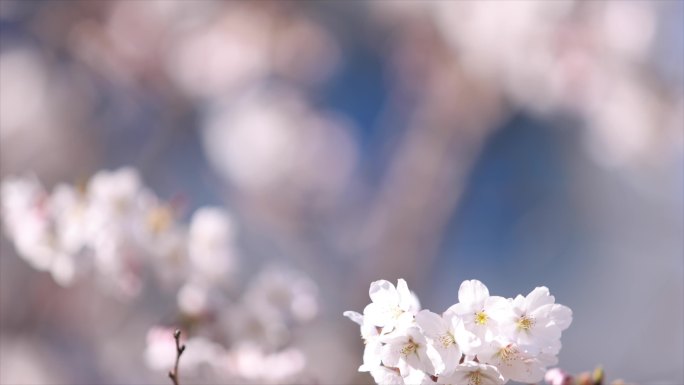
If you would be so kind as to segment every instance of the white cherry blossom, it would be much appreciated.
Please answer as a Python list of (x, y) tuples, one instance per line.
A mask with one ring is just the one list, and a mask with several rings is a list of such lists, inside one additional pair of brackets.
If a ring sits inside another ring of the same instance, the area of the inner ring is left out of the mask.
[(45, 220), (47, 215), (45, 202), (49, 196), (43, 187), (35, 177), (8, 177), (2, 181), (0, 188), (1, 199), (0, 204), (3, 223), (3, 229), (7, 235), (11, 238), (15, 237), (22, 229), (23, 222), (28, 219), (41, 220)]
[(385, 366), (379, 366), (374, 369), (370, 371), (370, 373), (377, 384), (390, 385), (404, 385), (405, 383), (403, 378), (397, 369), (384, 367)]
[(377, 368), (381, 366), (381, 362), (382, 348), (383, 344), (378, 337), (380, 335), (378, 329), (376, 326), (364, 321), (363, 315), (352, 311), (346, 311), (343, 315), (356, 323), (360, 325), (361, 336), (364, 341), (364, 346), (363, 363), (359, 368), (360, 372), (372, 372)]
[(398, 368), (403, 377), (408, 375), (411, 370), (418, 370), (430, 373), (434, 373), (434, 365), (433, 360), (439, 362), (439, 356), (433, 346), (427, 342), (426, 338), (418, 327), (412, 326), (402, 330), (398, 330), (390, 334), (379, 337), (384, 344), (382, 348), (382, 362), (385, 366)]
[(462, 354), (461, 346), (468, 346), (468, 350), (475, 337), (464, 329), (462, 320), (458, 317), (452, 314), (445, 314), (444, 317), (438, 315), (427, 310), (422, 310), (416, 316), (416, 321), (428, 340), (434, 347), (441, 357), (441, 362), (438, 363), (435, 368), (437, 374), (447, 374), (452, 372), (460, 362)]
[(511, 380), (524, 383), (536, 383), (542, 380), (545, 373), (546, 365), (536, 357), (526, 352), (507, 338), (498, 336), (484, 345), (477, 356), (480, 362), (490, 364), (496, 366), (506, 381)]
[(511, 301), (511, 308), (512, 312), (509, 319), (504, 328), (504, 333), (519, 345), (534, 353), (544, 350), (555, 351), (562, 331), (568, 327), (572, 320), (572, 312), (568, 307), (555, 304), (555, 299), (546, 287), (537, 287), (525, 297), (519, 295)]
[(306, 358), (303, 352), (296, 348), (289, 348), (274, 352), (265, 351), (262, 346), (252, 343), (242, 343), (229, 351), (224, 355), (226, 363), (225, 368), (228, 373), (239, 378), (250, 380), (250, 383), (281, 383), (286, 379), (291, 379), (305, 368), (306, 364)]
[(383, 334), (389, 333), (398, 325), (407, 325), (413, 322), (414, 316), (420, 309), (416, 300), (409, 290), (405, 280), (399, 279), (396, 287), (390, 282), (385, 280), (381, 280), (373, 282), (370, 287), (369, 293), (372, 303), (366, 306), (363, 313), (366, 320), (373, 325), (383, 328)]
[(277, 313), (284, 318), (292, 319), (298, 322), (304, 322), (312, 319), (318, 312), (318, 292), (316, 284), (309, 278), (302, 274), (291, 269), (276, 265), (270, 265), (262, 270), (253, 280), (244, 294), (245, 301), (255, 308), (268, 313)]
[(217, 207), (203, 207), (194, 212), (190, 223), (188, 245), (190, 260), (195, 271), (203, 277), (210, 280), (218, 280), (225, 279), (228, 275), (236, 270), (237, 260), (237, 252), (235, 248), (235, 226), (232, 219), (226, 211)]
[(66, 251), (71, 254), (76, 254), (86, 247), (88, 242), (88, 225), (86, 214), (88, 203), (86, 192), (66, 184), (61, 184), (55, 187), (50, 197), (50, 206), (51, 214), (54, 218), (56, 231), (59, 241)]
[(402, 376), (396, 368), (388, 368), (381, 365), (370, 372), (377, 384), (388, 385), (430, 385), (435, 383), (427, 374), (419, 370), (410, 370), (406, 376)]
[(459, 302), (448, 309), (446, 313), (455, 315), (462, 319), (466, 329), (476, 335), (482, 340), (486, 340), (487, 332), (493, 334), (497, 334), (502, 319), (504, 319), (509, 311), (510, 306), (505, 298), (497, 296), (490, 296), (487, 287), (481, 282), (477, 280), (469, 280), (462, 283), (459, 289), (458, 296)]
[(451, 385), (500, 385), (505, 383), (505, 380), (499, 371), (496, 366), (469, 361), (467, 361), (457, 366), (457, 367), (452, 374), (447, 376), (440, 376), (437, 381), (438, 384)]
[[(265, 269), (243, 287), (237, 280), (237, 263), (236, 224), (224, 209), (217, 207), (201, 207), (193, 215), (189, 224), (181, 223), (179, 207), (158, 197), (144, 185), (139, 173), (131, 167), (110, 171), (100, 171), (84, 184), (58, 184), (50, 194), (34, 177), (9, 177), (0, 183), (0, 213), (4, 230), (20, 257), (37, 270), (50, 273), (57, 284), (68, 285), (85, 272), (94, 273), (93, 282), (120, 299), (129, 299), (143, 290), (143, 278), (150, 276), (159, 279), (158, 289), (173, 292), (176, 298), (177, 320), (187, 322), (191, 335), (182, 334), (188, 353), (180, 361), (181, 371), (195, 383), (218, 375), (231, 383), (277, 383), (297, 381), (296, 376), (303, 373), (307, 361), (301, 351), (291, 346), (296, 328), (318, 314), (318, 288), (311, 279), (292, 269), (276, 266)], [(143, 360), (151, 370), (168, 371), (176, 361), (176, 349), (173, 328), (155, 328), (149, 331)], [(365, 322), (361, 330), (369, 342), (363, 369), (369, 371), (380, 368), (383, 343), (378, 340), (379, 328)], [(414, 308), (415, 297), (409, 295), (410, 308)], [(425, 375), (417, 371), (413, 375), (417, 379)]]
[(435, 383), (432, 378), (432, 376), (422, 371), (416, 370), (411, 370), (407, 375), (403, 377), (404, 383), (406, 385), (434, 385)]
[(384, 280), (373, 282), (370, 288), (371, 303), (364, 310), (364, 315), (349, 310), (343, 314), (359, 325), (365, 346), (362, 364), (358, 371), (369, 372), (377, 384), (426, 385), (435, 383), (457, 385), (502, 385), (510, 380), (525, 383), (536, 383), (543, 379), (547, 367), (557, 364), (557, 355), (561, 348), (560, 333), (571, 324), (572, 314), (568, 307), (557, 304), (545, 287), (539, 287), (526, 297), (519, 296), (514, 299), (492, 296), (484, 284), (476, 280), (464, 281), (459, 288), (458, 302), (441, 315), (427, 310), (418, 311), (418, 305), (410, 305), (413, 294), (409, 292), (405, 282), (400, 279), (397, 287)]

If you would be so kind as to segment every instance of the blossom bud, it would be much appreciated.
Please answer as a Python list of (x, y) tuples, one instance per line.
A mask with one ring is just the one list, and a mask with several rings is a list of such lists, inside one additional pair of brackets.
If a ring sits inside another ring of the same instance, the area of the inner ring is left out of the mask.
[(573, 379), (570, 375), (558, 368), (554, 368), (547, 371), (545, 375), (545, 380), (548, 384), (553, 385), (568, 385), (572, 384)]
[(603, 368), (599, 366), (600, 367), (596, 367), (593, 373), (593, 381), (594, 385), (602, 385), (603, 383), (604, 377), (604, 373)]

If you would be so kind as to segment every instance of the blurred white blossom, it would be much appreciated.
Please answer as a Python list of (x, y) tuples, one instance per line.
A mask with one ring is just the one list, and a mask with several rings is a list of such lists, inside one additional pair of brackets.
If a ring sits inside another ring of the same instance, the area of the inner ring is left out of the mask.
[(224, 209), (212, 207), (205, 207), (197, 210), (193, 215), (190, 223), (188, 245), (189, 256), (194, 272), (204, 279), (214, 282), (229, 279), (229, 274), (235, 272), (237, 265), (237, 252), (235, 248), (235, 229), (231, 218)]
[[(227, 211), (218, 207), (205, 207), (197, 209), (187, 226), (180, 222), (173, 203), (160, 200), (145, 184), (135, 168), (123, 168), (114, 171), (99, 171), (87, 183), (76, 185), (58, 184), (50, 195), (34, 177), (11, 177), (1, 181), (3, 229), (16, 248), (18, 254), (38, 270), (50, 272), (55, 281), (62, 285), (71, 284), (79, 274), (94, 273), (101, 285), (118, 296), (128, 298), (140, 294), (144, 288), (142, 277), (150, 272), (159, 278), (164, 287), (176, 289), (177, 315), (192, 326), (192, 334), (183, 341), (189, 353), (180, 361), (183, 372), (198, 377), (207, 370), (215, 376), (260, 381), (277, 382), (301, 372), (306, 362), (301, 352), (288, 346), (293, 329), (318, 314), (317, 286), (312, 280), (295, 270), (273, 266), (265, 268), (250, 281), (239, 297), (235, 291), (238, 265), (237, 224)], [(172, 329), (152, 326), (147, 335), (145, 362), (152, 370), (170, 370), (177, 357)]]
[(295, 92), (283, 90), (270, 90), (270, 92), (256, 91), (249, 94), (233, 105), (217, 104), (209, 116), (203, 133), (204, 145), (210, 160), (219, 172), (240, 189), (252, 194), (269, 196), (277, 200), (292, 200), (296, 197), (309, 196), (315, 200), (325, 202), (340, 193), (348, 184), (356, 163), (357, 151), (347, 122), (337, 117), (314, 110)]

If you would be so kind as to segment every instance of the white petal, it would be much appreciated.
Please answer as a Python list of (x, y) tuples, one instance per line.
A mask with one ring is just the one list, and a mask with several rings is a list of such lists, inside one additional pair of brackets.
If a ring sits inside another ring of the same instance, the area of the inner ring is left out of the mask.
[(470, 373), (477, 371), (480, 372), (481, 378), (481, 385), (502, 385), (505, 380), (499, 371), (495, 366), (466, 361), (458, 366), (453, 374), (444, 378), (440, 377), (438, 382), (442, 384), (452, 384), (457, 385), (470, 383)]
[(364, 340), (369, 340), (378, 336), (379, 334), (377, 327), (368, 322), (364, 322), (361, 326), (361, 335)]
[(487, 381), (483, 381), (483, 385), (487, 384), (490, 385), (502, 385), (505, 381), (503, 377), (499, 371), (497, 367), (490, 365), (480, 365), (480, 371), (483, 375)]
[(572, 311), (569, 307), (558, 304), (554, 304), (550, 312), (550, 317), (557, 326), (562, 330), (567, 329), (570, 325), (572, 321)]
[(445, 349), (441, 351), (442, 355), (441, 357), (443, 362), (443, 366), (442, 371), (443, 374), (448, 374), (452, 372), (458, 365), (460, 361), (462, 354), (460, 350), (457, 345), (452, 345), (452, 347)]
[(481, 346), (482, 342), (475, 334), (467, 330), (462, 321), (456, 325), (454, 336), (457, 343), (462, 352), (467, 355), (474, 355)]
[(398, 303), (400, 308), (405, 311), (408, 311), (411, 305), (412, 299), (411, 293), (408, 288), (406, 281), (403, 279), (398, 279), (396, 290), (398, 295)]
[(544, 378), (545, 372), (545, 368), (537, 359), (528, 359), (526, 360), (515, 360), (509, 365), (501, 367), (505, 373), (506, 377), (514, 381), (531, 384), (540, 382)]
[(393, 322), (388, 311), (387, 307), (377, 303), (372, 303), (367, 305), (364, 309), (364, 321), (376, 326), (382, 327)]
[(387, 344), (382, 346), (381, 357), (382, 362), (385, 366), (392, 367), (397, 367), (399, 363), (401, 356), (401, 348), (402, 344), (394, 343), (392, 344)]
[(461, 318), (466, 315), (468, 315), (472, 313), (472, 311), (469, 306), (465, 306), (467, 305), (463, 303), (458, 303), (454, 305), (453, 305), (446, 310), (443, 315), (446, 317), (448, 315), (452, 315), (457, 316)]
[(552, 323), (548, 325), (541, 327), (537, 327), (535, 326), (532, 330), (532, 334), (535, 341), (547, 343), (548, 342), (560, 339), (561, 335), (561, 330), (555, 325)]
[(407, 329), (406, 334), (411, 337), (414, 341), (420, 344), (424, 344), (426, 342), (426, 338), (422, 331), (417, 327), (414, 326)]
[(378, 341), (370, 341), (365, 344), (363, 359), (363, 365), (359, 369), (359, 371), (365, 371), (363, 372), (371, 371), (377, 367), (381, 365), (382, 349), (382, 344)]
[(511, 303), (505, 298), (497, 296), (492, 296), (487, 298), (485, 302), (485, 310), (488, 316), (495, 320), (500, 322), (509, 320), (513, 319), (514, 315), (511, 307)]
[(363, 317), (360, 313), (352, 311), (344, 311), (343, 315), (359, 325), (363, 325)]
[(396, 320), (395, 325), (397, 329), (407, 328), (415, 325), (414, 315), (412, 313), (408, 312), (404, 312), (396, 318)]
[(388, 368), (380, 366), (371, 371), (371, 375), (377, 384), (396, 385), (404, 385), (404, 381), (398, 372)]
[(407, 311), (413, 314), (414, 314), (418, 313), (421, 309), (421, 307), (419, 299), (417, 295), (413, 292), (410, 293), (411, 297), (408, 303), (408, 307)]
[(550, 321), (550, 315), (553, 308), (554, 304), (548, 304), (538, 307), (531, 311), (527, 312), (527, 314), (532, 316), (536, 319), (542, 322), (546, 323)]
[(521, 315), (527, 312), (526, 306), (526, 302), (525, 297), (521, 295), (517, 295), (511, 302), (511, 306), (515, 312), (519, 315)]
[(75, 262), (71, 256), (62, 254), (60, 254), (53, 260), (51, 268), (51, 273), (53, 277), (58, 284), (62, 286), (69, 286), (73, 282), (76, 272), (76, 267)]
[[(537, 358), (543, 366), (547, 367), (549, 366), (553, 366), (558, 364), (558, 359), (556, 355), (545, 352), (541, 352), (537, 357)], [(560, 350), (560, 341), (559, 343), (557, 352)]]
[(421, 310), (416, 316), (416, 321), (418, 325), (423, 331), (426, 335), (432, 338), (437, 338), (448, 331), (448, 328), (443, 319), (438, 315), (427, 310)]
[(458, 298), (460, 303), (469, 304), (478, 307), (482, 306), (489, 295), (489, 292), (486, 286), (481, 282), (477, 280), (466, 280), (460, 286), (458, 294)]
[(373, 303), (392, 305), (398, 305), (399, 301), (399, 297), (396, 289), (394, 285), (388, 281), (384, 280), (380, 280), (371, 283), (369, 291), (369, 295)]
[(443, 364), (442, 359), (440, 355), (437, 351), (432, 344), (425, 342), (417, 352), (420, 359), (420, 369), (427, 373), (431, 374), (435, 374), (435, 370), (436, 366), (442, 366)]
[(544, 287), (537, 287), (531, 292), (527, 295), (526, 299), (527, 311), (530, 312), (544, 305), (550, 304), (554, 303), (555, 299), (549, 292), (548, 288)]
[(419, 385), (432, 384), (434, 383), (427, 374), (419, 370), (410, 370), (408, 374), (404, 379), (405, 385)]
[(400, 371), (404, 377), (409, 374), (411, 368), (416, 369), (423, 371), (429, 372), (433, 371), (431, 363), (425, 353), (425, 349), (418, 349), (415, 354), (409, 354), (404, 356), (404, 359), (407, 365), (403, 367), (399, 366)]

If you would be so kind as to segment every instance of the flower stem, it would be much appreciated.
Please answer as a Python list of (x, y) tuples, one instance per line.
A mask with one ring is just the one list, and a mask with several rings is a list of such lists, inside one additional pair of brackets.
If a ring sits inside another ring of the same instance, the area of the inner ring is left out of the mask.
[(172, 381), (173, 385), (180, 385), (178, 376), (179, 370), (179, 361), (181, 356), (185, 349), (185, 345), (180, 345), (180, 340), (181, 330), (175, 330), (173, 335), (175, 340), (176, 348), (176, 357), (175, 364), (173, 370), (169, 371), (168, 376)]

